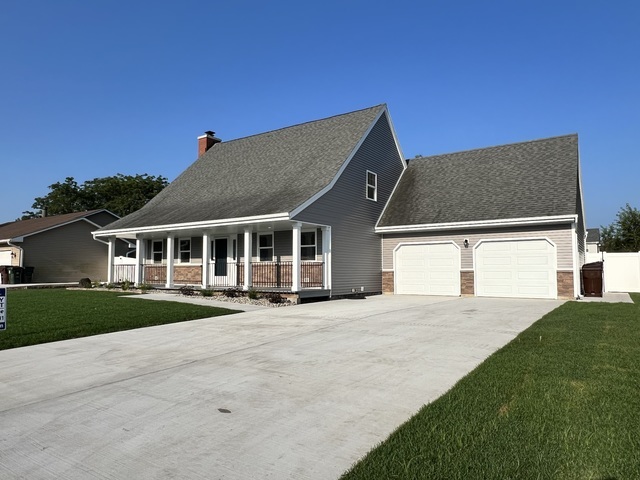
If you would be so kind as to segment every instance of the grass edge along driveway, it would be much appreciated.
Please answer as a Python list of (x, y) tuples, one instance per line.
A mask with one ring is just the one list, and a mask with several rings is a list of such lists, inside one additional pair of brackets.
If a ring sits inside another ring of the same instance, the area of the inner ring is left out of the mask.
[(140, 302), (122, 298), (127, 294), (122, 292), (50, 289), (35, 289), (31, 290), (10, 290), (7, 296), (7, 329), (0, 332), (0, 350), (132, 329), (231, 314), (239, 311), (222, 308), (167, 301), (158, 302), (150, 301)]
[(618, 304), (569, 302), (545, 316), (488, 359), (437, 400), (427, 405), (343, 475), (342, 480), (407, 479), (618, 479), (638, 478), (640, 470), (640, 394), (640, 294), (632, 294), (635, 304)]

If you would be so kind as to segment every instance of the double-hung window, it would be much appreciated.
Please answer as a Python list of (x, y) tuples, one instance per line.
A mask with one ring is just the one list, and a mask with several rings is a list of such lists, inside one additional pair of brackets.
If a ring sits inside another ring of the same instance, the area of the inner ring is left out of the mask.
[(272, 232), (267, 234), (260, 234), (258, 242), (259, 257), (260, 261), (273, 261), (274, 252), (273, 243), (273, 236)]
[(152, 243), (152, 259), (153, 263), (162, 263), (163, 257), (163, 241), (161, 240), (153, 240)]
[(312, 231), (307, 231), (301, 232), (301, 260), (307, 260), (316, 261), (316, 253), (317, 249), (316, 244), (316, 230)]
[(377, 202), (377, 174), (367, 170), (366, 175), (366, 198)]
[(191, 238), (185, 239), (179, 239), (179, 259), (180, 263), (191, 263)]

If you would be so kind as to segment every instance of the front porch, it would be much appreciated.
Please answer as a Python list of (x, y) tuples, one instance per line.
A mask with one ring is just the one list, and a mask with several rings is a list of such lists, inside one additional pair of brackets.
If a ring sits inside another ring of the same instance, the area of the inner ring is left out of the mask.
[[(330, 227), (289, 222), (289, 230), (282, 230), (282, 225), (263, 225), (245, 226), (242, 230), (230, 228), (208, 231), (196, 236), (193, 232), (170, 232), (162, 236), (154, 235), (136, 235), (136, 259), (127, 265), (114, 259), (110, 249), (108, 283), (117, 283), (128, 281), (136, 285), (145, 284), (161, 288), (176, 288), (186, 285), (215, 290), (235, 288), (245, 290), (268, 290), (294, 293), (318, 291), (326, 295), (330, 295), (330, 260), (331, 256)], [(110, 247), (115, 239), (109, 239)]]

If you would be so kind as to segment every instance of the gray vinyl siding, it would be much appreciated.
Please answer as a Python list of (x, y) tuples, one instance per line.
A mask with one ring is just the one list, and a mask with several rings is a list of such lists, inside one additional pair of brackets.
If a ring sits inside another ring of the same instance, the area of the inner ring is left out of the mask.
[[(573, 270), (572, 239), (572, 233), (570, 224), (556, 226), (482, 229), (466, 230), (447, 232), (417, 232), (397, 234), (383, 234), (383, 270), (393, 270), (393, 253), (398, 244), (407, 243), (454, 241), (461, 249), (461, 270), (473, 270), (473, 256), (474, 246), (481, 240), (531, 238), (547, 238), (555, 244), (557, 249), (557, 269), (568, 271)], [(464, 238), (469, 239), (469, 248), (464, 248)]]
[[(295, 217), (295, 220), (331, 226), (332, 288), (332, 296), (350, 294), (353, 287), (359, 291), (362, 286), (366, 292), (382, 292), (381, 277), (381, 237), (373, 232), (375, 225), (403, 169), (404, 160), (400, 158), (386, 114), (383, 114), (372, 129), (334, 185), (332, 189)], [(366, 170), (376, 173), (378, 182), (377, 201), (367, 200), (366, 195)]]
[[(292, 230), (280, 230), (274, 232), (274, 261), (292, 261), (292, 246), (293, 242), (292, 235)], [(256, 232), (252, 233), (252, 255), (253, 261), (259, 260), (258, 247), (258, 234), (267, 234), (272, 232), (265, 231), (263, 232)], [(316, 231), (316, 261), (322, 261), (322, 231), (318, 228)], [(244, 234), (237, 235), (238, 247), (238, 257), (244, 261)]]
[(96, 213), (87, 217), (86, 218), (90, 221), (102, 227), (110, 224), (117, 220), (120, 218), (106, 211), (100, 211)]
[(190, 264), (202, 264), (202, 237), (176, 237), (174, 241), (174, 263), (179, 264), (180, 257), (180, 253), (179, 246), (180, 239), (191, 239), (191, 250), (190, 254), (191, 258)]
[[(33, 282), (77, 282), (82, 278), (88, 277), (92, 280), (107, 281), (108, 248), (106, 244), (93, 239), (91, 232), (96, 230), (96, 226), (84, 221), (79, 221), (52, 229), (32, 236), (26, 237), (21, 245), (25, 253), (23, 266), (35, 266)], [(124, 242), (116, 241), (116, 255), (123, 255), (127, 252)]]

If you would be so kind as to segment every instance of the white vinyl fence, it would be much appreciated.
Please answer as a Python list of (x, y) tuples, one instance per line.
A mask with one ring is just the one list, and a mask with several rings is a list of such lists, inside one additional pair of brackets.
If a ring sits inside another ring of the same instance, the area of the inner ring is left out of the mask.
[[(587, 255), (586, 259), (587, 263), (598, 261), (603, 261), (604, 275), (604, 292), (640, 292), (640, 252), (634, 253), (604, 253), (593, 254)], [(595, 254), (597, 258), (590, 256)]]
[(133, 283), (135, 283), (135, 271), (136, 259), (128, 257), (119, 256), (114, 258), (113, 273), (113, 283), (120, 283), (126, 281)]

